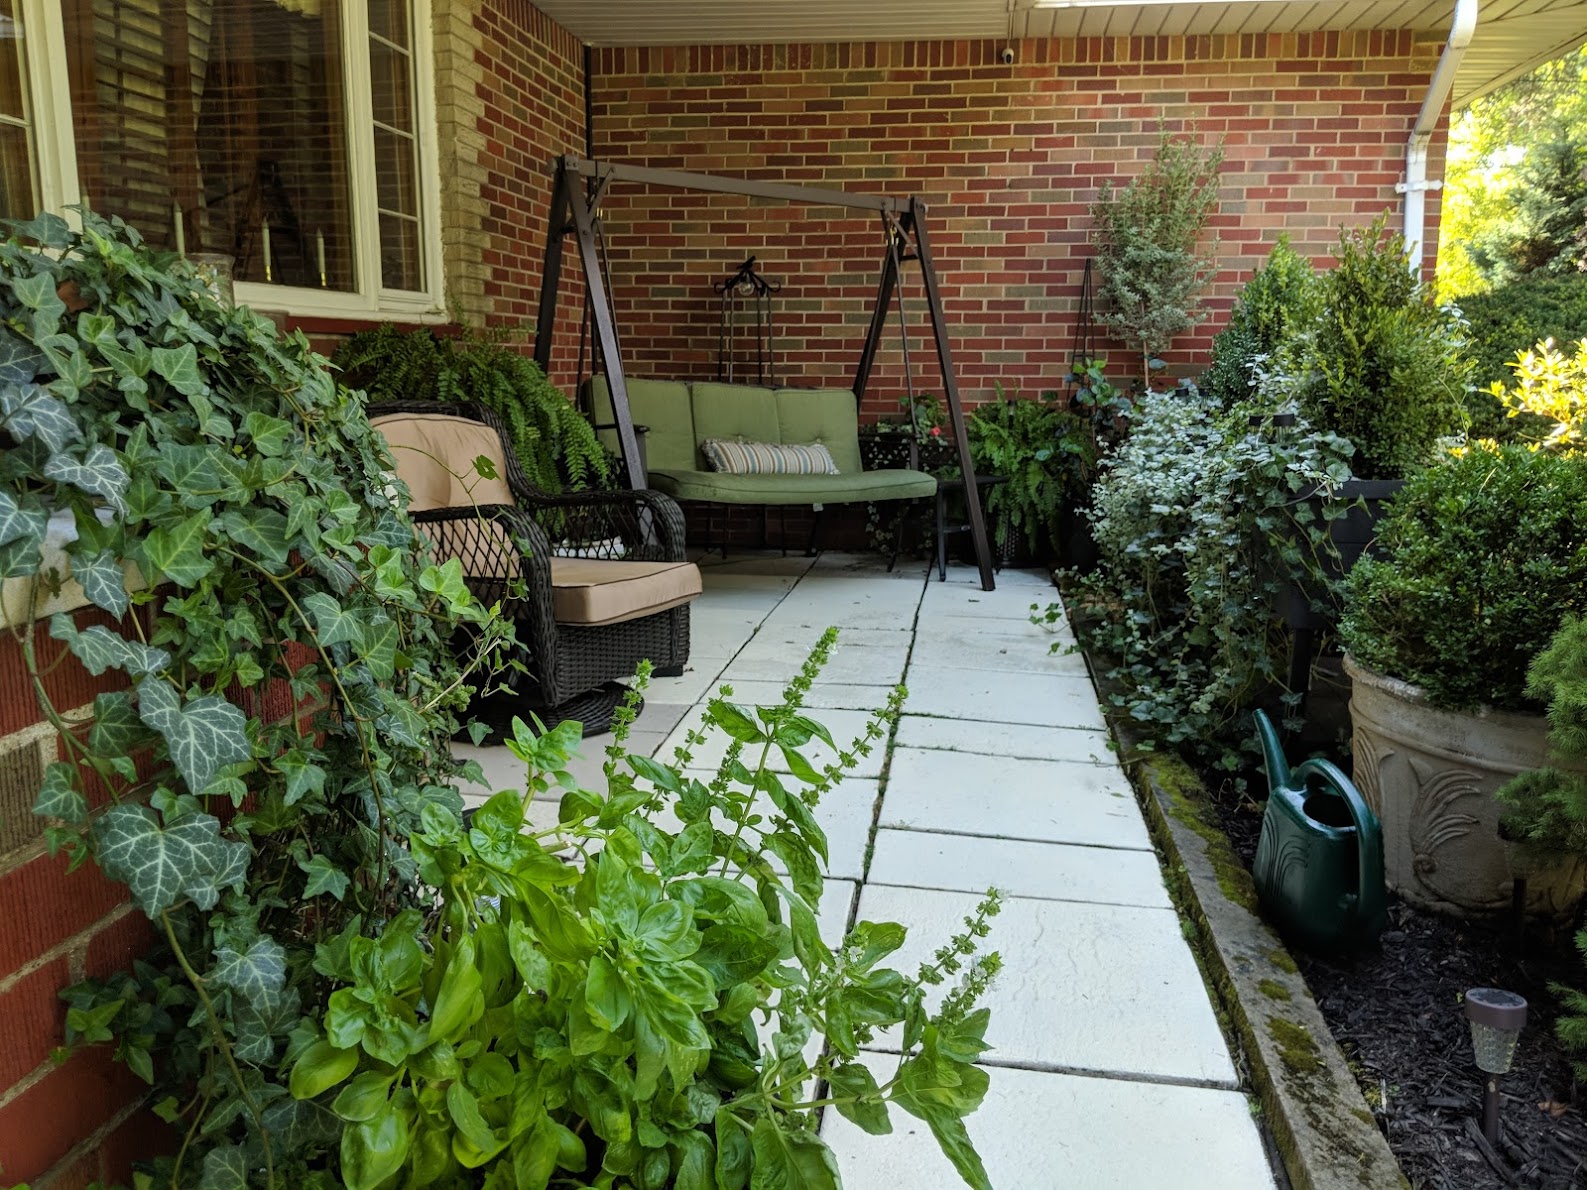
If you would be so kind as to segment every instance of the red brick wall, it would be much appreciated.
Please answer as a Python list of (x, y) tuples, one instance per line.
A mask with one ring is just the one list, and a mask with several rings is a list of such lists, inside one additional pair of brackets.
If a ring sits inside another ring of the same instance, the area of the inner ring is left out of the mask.
[[(899, 195), (920, 194), (932, 202), (928, 228), (944, 289), (960, 386), (971, 401), (992, 397), (995, 383), (1028, 396), (1058, 381), (1070, 357), (1093, 201), (1102, 182), (1131, 177), (1154, 152), (1158, 123), (1226, 144), (1221, 207), (1215, 219), (1222, 268), (1210, 292), (1214, 320), (1177, 342), (1169, 360), (1174, 375), (1195, 375), (1232, 296), (1284, 230), (1299, 249), (1325, 262), (1341, 226), (1365, 222), (1397, 201), (1404, 145), (1440, 48), (1436, 40), (1402, 32), (1026, 41), (1014, 66), (1001, 65), (997, 41), (596, 50), (593, 73), (597, 153), (619, 161)], [(718, 309), (710, 284), (751, 252), (785, 285), (778, 308), (778, 354), (793, 379), (849, 382), (874, 290), (881, 240), (874, 216), (629, 186), (614, 186), (605, 205), (626, 354), (634, 374), (700, 377), (715, 373)], [(903, 384), (894, 328), (867, 402), (867, 414), (896, 414)], [(940, 390), (918, 283), (910, 287), (917, 389)], [(1114, 345), (1111, 371), (1123, 372), (1127, 352)], [(1432, 177), (1441, 171), (1442, 135), (1433, 153)]]
[[(479, 126), (488, 140), (478, 159), (486, 172), (481, 188), (482, 226), (490, 238), (482, 259), (486, 269), (484, 288), (493, 324), (521, 326), (528, 341), (537, 312), (552, 179), (550, 163), (558, 154), (585, 152), (583, 48), (574, 36), (524, 0), (484, 0), (472, 19), (484, 42), (477, 58), (484, 76), (475, 86), (486, 107)], [(562, 384), (572, 384), (584, 290), (576, 259), (570, 259), (563, 272), (556, 356), (560, 369), (552, 378)]]
[[(139, 1108), (146, 1087), (124, 1067), (112, 1062), (106, 1046), (80, 1052), (58, 1067), (50, 1052), (63, 1043), (65, 1008), (56, 995), (61, 988), (84, 977), (105, 977), (126, 967), (151, 941), (148, 920), (128, 903), (125, 888), (102, 877), (91, 862), (68, 874), (65, 859), (48, 857), (42, 839), (43, 822), (30, 813), (36, 788), (13, 778), (0, 787), (0, 1186), (27, 1181), (56, 1190), (75, 1190), (91, 1181), (127, 1182), (131, 1160), (165, 1143), (164, 1130)], [(0, 636), (0, 736), (10, 736), (41, 721), (16, 639), (7, 631)], [(66, 710), (91, 702), (95, 693), (125, 683), (89, 675), (67, 654), (45, 683), (56, 706)], [(52, 666), (65, 647), (39, 632), (40, 666)], [(80, 614), (79, 624), (110, 622), (99, 612)], [(13, 774), (25, 770), (21, 760), (10, 759)]]

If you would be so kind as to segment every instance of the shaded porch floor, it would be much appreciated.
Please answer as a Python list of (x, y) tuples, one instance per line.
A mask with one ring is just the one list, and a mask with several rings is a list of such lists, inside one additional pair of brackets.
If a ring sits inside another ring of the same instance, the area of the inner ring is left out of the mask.
[[(1006, 964), (988, 996), (991, 1090), (968, 1126), (994, 1185), (1004, 1190), (1086, 1187), (1269, 1188), (1274, 1181), (1253, 1115), (1167, 892), (1140, 810), (1115, 756), (1082, 658), (1048, 651), (1053, 640), (1073, 642), (1066, 624), (1047, 630), (1029, 623), (1030, 608), (1058, 598), (1046, 574), (1004, 570), (994, 592), (982, 592), (973, 567), (952, 568), (944, 584), (915, 564), (892, 574), (874, 557), (826, 553), (813, 560), (770, 553), (700, 558), (706, 590), (694, 607), (691, 664), (680, 678), (654, 679), (629, 749), (669, 760), (719, 684), (731, 683), (737, 703), (774, 703), (826, 626), (840, 628), (838, 646), (805, 705), (841, 742), (854, 737), (900, 679), (910, 690), (896, 735), (823, 799), (815, 815), (829, 836), (831, 861), (820, 918), (830, 945), (856, 920), (892, 920), (909, 927), (909, 943), (888, 964), (910, 971), (957, 931), (988, 886), (1007, 894), (988, 943)], [(829, 1111), (823, 1126), (850, 1190), (951, 1190), (962, 1185), (923, 1123), (895, 1109), (893, 1134), (873, 1138)], [(504, 748), (458, 748), (480, 760), (493, 789), (522, 788), (522, 769)], [(575, 773), (594, 786), (600, 779), (606, 737), (595, 737)], [(897, 1064), (882, 1036), (872, 1057), (882, 1082)], [(718, 738), (695, 751), (695, 766), (713, 766), (724, 744)], [(555, 821), (555, 802), (536, 804), (547, 826)]]

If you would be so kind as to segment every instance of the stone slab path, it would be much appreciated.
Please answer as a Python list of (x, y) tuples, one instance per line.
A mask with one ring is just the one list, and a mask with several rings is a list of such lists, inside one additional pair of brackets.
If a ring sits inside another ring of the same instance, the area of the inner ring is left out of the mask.
[[(900, 679), (910, 690), (895, 738), (824, 799), (817, 813), (832, 846), (821, 928), (834, 945), (856, 919), (892, 920), (909, 927), (909, 941), (892, 963), (909, 970), (955, 931), (989, 886), (1008, 895), (990, 938), (1006, 965), (988, 996), (991, 1091), (967, 1125), (998, 1190), (1173, 1187), (1177, 1190), (1271, 1190), (1274, 1180), (1255, 1121), (1162, 878), (1139, 808), (1115, 758), (1083, 660), (1048, 648), (1073, 639), (1064, 623), (1043, 629), (1028, 622), (1032, 603), (1046, 607), (1058, 594), (1043, 573), (1003, 571), (994, 592), (983, 592), (971, 567), (952, 568), (947, 583), (924, 577), (918, 565), (890, 575), (875, 558), (827, 553), (816, 559), (753, 554), (701, 559), (706, 592), (694, 606), (691, 665), (680, 678), (655, 679), (629, 742), (633, 751), (669, 757), (719, 684), (732, 683), (735, 702), (775, 702), (826, 626), (842, 630), (831, 662), (806, 703), (840, 740), (851, 738)], [(850, 1190), (951, 1190), (963, 1186), (922, 1123), (896, 1111), (892, 1135), (872, 1138), (830, 1112), (823, 1126)], [(480, 759), (492, 789), (522, 787), (522, 771), (504, 748), (459, 749)], [(884, 1082), (896, 1060), (896, 1038), (881, 1036), (870, 1059)], [(603, 740), (594, 738), (576, 772), (592, 781), (600, 777)], [(696, 748), (695, 766), (711, 767), (723, 746)], [(533, 817), (554, 821), (555, 804), (547, 801)]]

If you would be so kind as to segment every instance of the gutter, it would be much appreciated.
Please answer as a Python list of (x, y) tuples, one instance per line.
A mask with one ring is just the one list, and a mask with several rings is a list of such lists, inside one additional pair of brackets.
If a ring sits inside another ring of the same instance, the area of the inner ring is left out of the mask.
[(1429, 148), (1452, 88), (1457, 70), (1474, 34), (1477, 23), (1479, 0), (1456, 0), (1451, 29), (1407, 143), (1405, 180), (1396, 186), (1396, 192), (1404, 195), (1403, 230), (1412, 271), (1420, 278), (1424, 256), (1427, 192), (1442, 190), (1443, 181), (1427, 179)]

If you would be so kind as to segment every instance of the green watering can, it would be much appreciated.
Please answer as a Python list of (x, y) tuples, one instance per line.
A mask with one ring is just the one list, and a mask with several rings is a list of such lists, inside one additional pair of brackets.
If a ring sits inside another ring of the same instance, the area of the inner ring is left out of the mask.
[(1379, 820), (1341, 769), (1326, 760), (1308, 758), (1291, 771), (1272, 723), (1262, 711), (1254, 713), (1269, 779), (1269, 795), (1253, 870), (1259, 900), (1270, 921), (1309, 950), (1337, 951), (1375, 943), (1386, 922), (1382, 835)]

